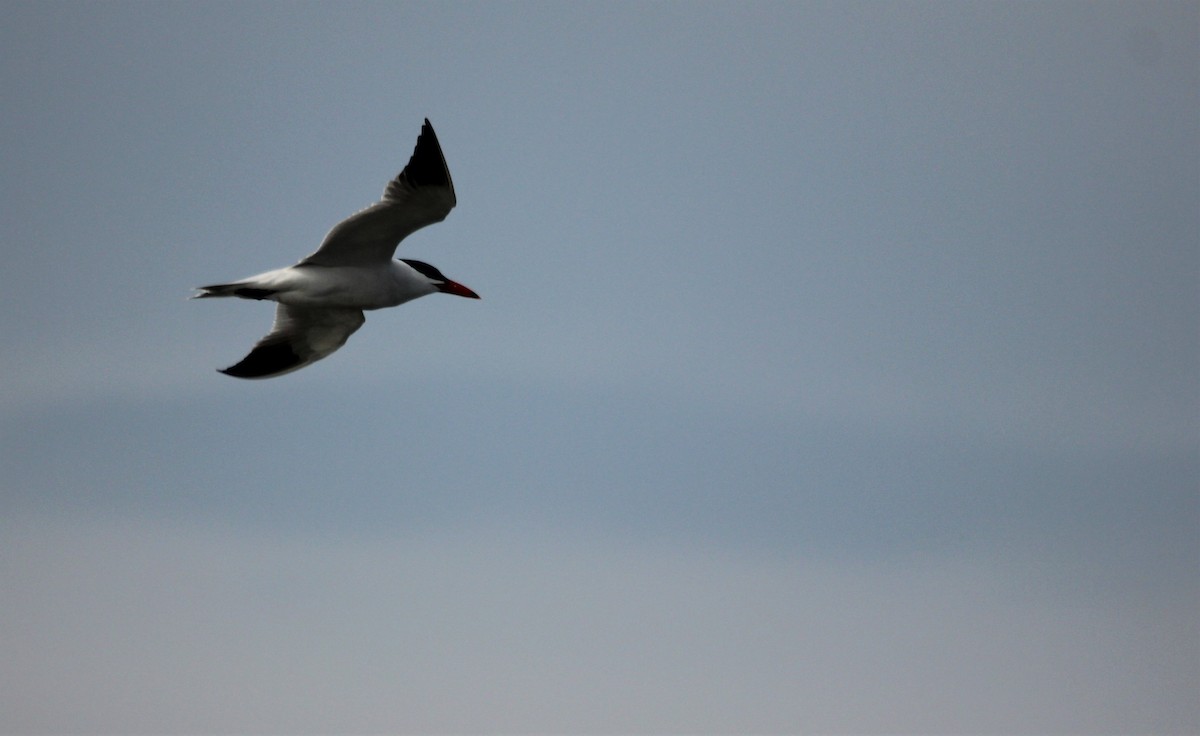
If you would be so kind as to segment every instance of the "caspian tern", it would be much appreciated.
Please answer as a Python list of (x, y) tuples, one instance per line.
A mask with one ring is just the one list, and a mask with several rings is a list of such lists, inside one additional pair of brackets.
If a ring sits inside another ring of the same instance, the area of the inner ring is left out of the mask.
[(298, 370), (335, 352), (365, 321), (363, 311), (396, 306), (425, 295), (437, 292), (478, 299), (476, 292), (444, 276), (437, 268), (418, 260), (392, 258), (401, 240), (422, 227), (444, 220), (456, 203), (452, 180), (434, 130), (426, 118), (410, 160), (401, 173), (386, 185), (382, 200), (340, 222), (326, 236), (319, 249), (296, 264), (230, 283), (205, 286), (192, 298), (231, 297), (278, 302), (273, 328), (239, 363), (219, 371), (238, 378), (268, 378)]

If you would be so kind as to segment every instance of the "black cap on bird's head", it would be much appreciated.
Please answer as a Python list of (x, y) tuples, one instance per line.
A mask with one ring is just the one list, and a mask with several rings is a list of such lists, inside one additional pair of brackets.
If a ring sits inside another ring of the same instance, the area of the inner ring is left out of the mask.
[(435, 267), (430, 264), (421, 261), (410, 259), (399, 259), (429, 279), (437, 290), (441, 292), (468, 298), (480, 299), (479, 295), (467, 287), (446, 277)]

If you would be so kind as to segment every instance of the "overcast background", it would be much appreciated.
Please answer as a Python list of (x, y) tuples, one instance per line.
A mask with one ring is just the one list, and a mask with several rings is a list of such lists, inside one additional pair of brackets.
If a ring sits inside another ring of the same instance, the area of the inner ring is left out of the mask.
[[(1200, 8), (1196, 3), (29, 3), (7, 3), (0, 33), (3, 85), (0, 449), (0, 732), (1196, 732), (1200, 725)], [(271, 305), (235, 300), (187, 301), (192, 287), (287, 265), (312, 251), (332, 224), (373, 201), (407, 160), (425, 116), (434, 123), (456, 183), (459, 208), (404, 243), (400, 255), (428, 260), (484, 296), (481, 302), (437, 296), (375, 314), (339, 353), (297, 374), (255, 383), (221, 376), (271, 325)]]

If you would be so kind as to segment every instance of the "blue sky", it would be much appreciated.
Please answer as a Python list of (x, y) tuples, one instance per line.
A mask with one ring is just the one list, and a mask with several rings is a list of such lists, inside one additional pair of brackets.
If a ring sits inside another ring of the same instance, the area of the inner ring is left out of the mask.
[[(1200, 316), (1200, 11), (1194, 3), (895, 3), (11, 4), (0, 36), (5, 95), (2, 216), (9, 263), (1, 272), (3, 466), (0, 493), (0, 732), (1192, 732), (1200, 728)], [(405, 240), (399, 255), (429, 261), (482, 295), (482, 302), (434, 297), (374, 314), (339, 353), (294, 375), (253, 383), (218, 375), (270, 327), (270, 306), (241, 300), (188, 302), (192, 287), (287, 265), (312, 251), (332, 224), (375, 200), (409, 156), (423, 117), (435, 124), (460, 201), (445, 222)]]

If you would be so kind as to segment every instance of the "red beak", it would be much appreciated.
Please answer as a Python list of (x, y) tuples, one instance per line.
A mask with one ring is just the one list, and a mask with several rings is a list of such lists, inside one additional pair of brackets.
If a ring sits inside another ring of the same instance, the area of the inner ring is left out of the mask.
[(480, 299), (479, 295), (467, 287), (459, 283), (448, 280), (435, 286), (441, 292), (467, 298)]

